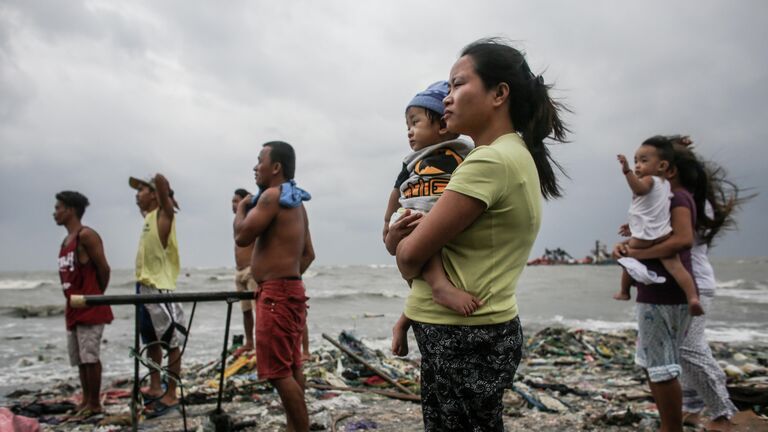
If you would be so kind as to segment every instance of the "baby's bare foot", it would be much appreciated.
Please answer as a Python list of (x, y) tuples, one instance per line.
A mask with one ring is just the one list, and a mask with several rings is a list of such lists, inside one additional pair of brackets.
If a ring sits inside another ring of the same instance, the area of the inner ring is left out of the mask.
[(474, 313), (483, 303), (483, 302), (465, 291), (459, 289), (452, 285), (447, 285), (433, 288), (433, 299), (436, 303), (448, 308), (464, 316), (468, 316)]
[(621, 301), (627, 301), (631, 299), (631, 297), (630, 293), (621, 291), (613, 295), (613, 299)]

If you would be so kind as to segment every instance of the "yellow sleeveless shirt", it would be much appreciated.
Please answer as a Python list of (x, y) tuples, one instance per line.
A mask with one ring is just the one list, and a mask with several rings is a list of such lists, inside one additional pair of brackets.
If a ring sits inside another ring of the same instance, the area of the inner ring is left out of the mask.
[(172, 222), (166, 248), (163, 248), (159, 234), (157, 220), (158, 208), (146, 214), (136, 258), (136, 280), (143, 285), (165, 290), (175, 290), (177, 280), (180, 270), (180, 266), (175, 226), (175, 216)]

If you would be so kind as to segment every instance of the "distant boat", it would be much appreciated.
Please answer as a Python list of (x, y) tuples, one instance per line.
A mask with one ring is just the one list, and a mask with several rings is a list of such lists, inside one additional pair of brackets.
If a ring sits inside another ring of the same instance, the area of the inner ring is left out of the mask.
[(552, 250), (545, 248), (545, 253), (541, 256), (528, 261), (526, 265), (601, 265), (616, 264), (616, 260), (611, 257), (606, 245), (597, 240), (594, 249), (590, 251), (590, 255), (585, 256), (584, 258), (578, 259), (573, 258), (569, 253), (559, 247)]

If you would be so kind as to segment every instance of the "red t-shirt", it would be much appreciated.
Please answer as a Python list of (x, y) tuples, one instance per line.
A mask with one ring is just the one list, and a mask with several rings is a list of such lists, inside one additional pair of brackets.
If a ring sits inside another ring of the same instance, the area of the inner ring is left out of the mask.
[[(666, 282), (659, 284), (645, 285), (637, 282), (638, 291), (637, 298), (637, 303), (643, 303), (665, 305), (673, 305), (686, 304), (687, 300), (684, 292), (679, 286), (673, 277), (668, 273), (659, 259), (641, 260), (641, 262), (646, 265), (648, 269), (666, 278)], [(670, 210), (680, 206), (689, 209), (691, 217), (691, 225), (695, 229), (697, 217), (695, 202), (693, 196), (686, 190), (682, 188), (673, 191), (673, 196), (671, 200)], [(692, 274), (691, 254), (690, 249), (685, 249), (679, 253), (681, 262), (688, 272)]]
[(69, 299), (72, 294), (84, 295), (103, 295), (98, 282), (95, 265), (90, 261), (84, 265), (78, 261), (77, 251), (81, 229), (68, 244), (63, 244), (60, 251), (58, 261), (59, 273), (63, 291), (67, 301), (65, 313), (66, 326), (69, 331), (78, 324), (89, 325), (112, 323), (113, 317), (111, 307), (107, 305), (94, 306), (79, 309), (71, 308)]

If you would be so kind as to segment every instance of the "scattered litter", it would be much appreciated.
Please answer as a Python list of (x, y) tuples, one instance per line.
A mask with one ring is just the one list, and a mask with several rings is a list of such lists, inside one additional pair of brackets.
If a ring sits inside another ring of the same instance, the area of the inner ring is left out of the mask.
[[(630, 330), (612, 333), (600, 333), (578, 329), (546, 328), (527, 339), (524, 359), (517, 373), (514, 388), (505, 391), (503, 400), (506, 429), (510, 431), (543, 430), (571, 430), (650, 431), (658, 428), (658, 413), (651, 397), (643, 371), (634, 364), (635, 332)], [(377, 432), (422, 430), (418, 359), (399, 358), (372, 348), (352, 333), (343, 332), (336, 338), (325, 335), (330, 343), (315, 348), (304, 366), (307, 388), (305, 393), (312, 430), (339, 431), (373, 430)], [(125, 430), (132, 424), (129, 408), (133, 381), (123, 378), (105, 384), (102, 394), (105, 416), (88, 422), (68, 419), (69, 413), (80, 399), (79, 389), (65, 381), (55, 381), (43, 390), (17, 389), (5, 395), (8, 413), (40, 422), (43, 431), (51, 430), (107, 432)], [(267, 381), (259, 379), (256, 373), (256, 356), (251, 352), (241, 352), (236, 344), (228, 353), (222, 400), (224, 413), (229, 413), (235, 430), (258, 431), (276, 431), (285, 429), (285, 418), (278, 394)], [(768, 352), (764, 345), (711, 343), (712, 350), (728, 377), (728, 391), (739, 408), (755, 410), (750, 421), (761, 422), (768, 413)], [(184, 364), (183, 395), (189, 430), (213, 430), (208, 415), (215, 409), (218, 395), (220, 360), (199, 363), (189, 362)], [(143, 430), (183, 430), (181, 415), (171, 418), (141, 419)]]

